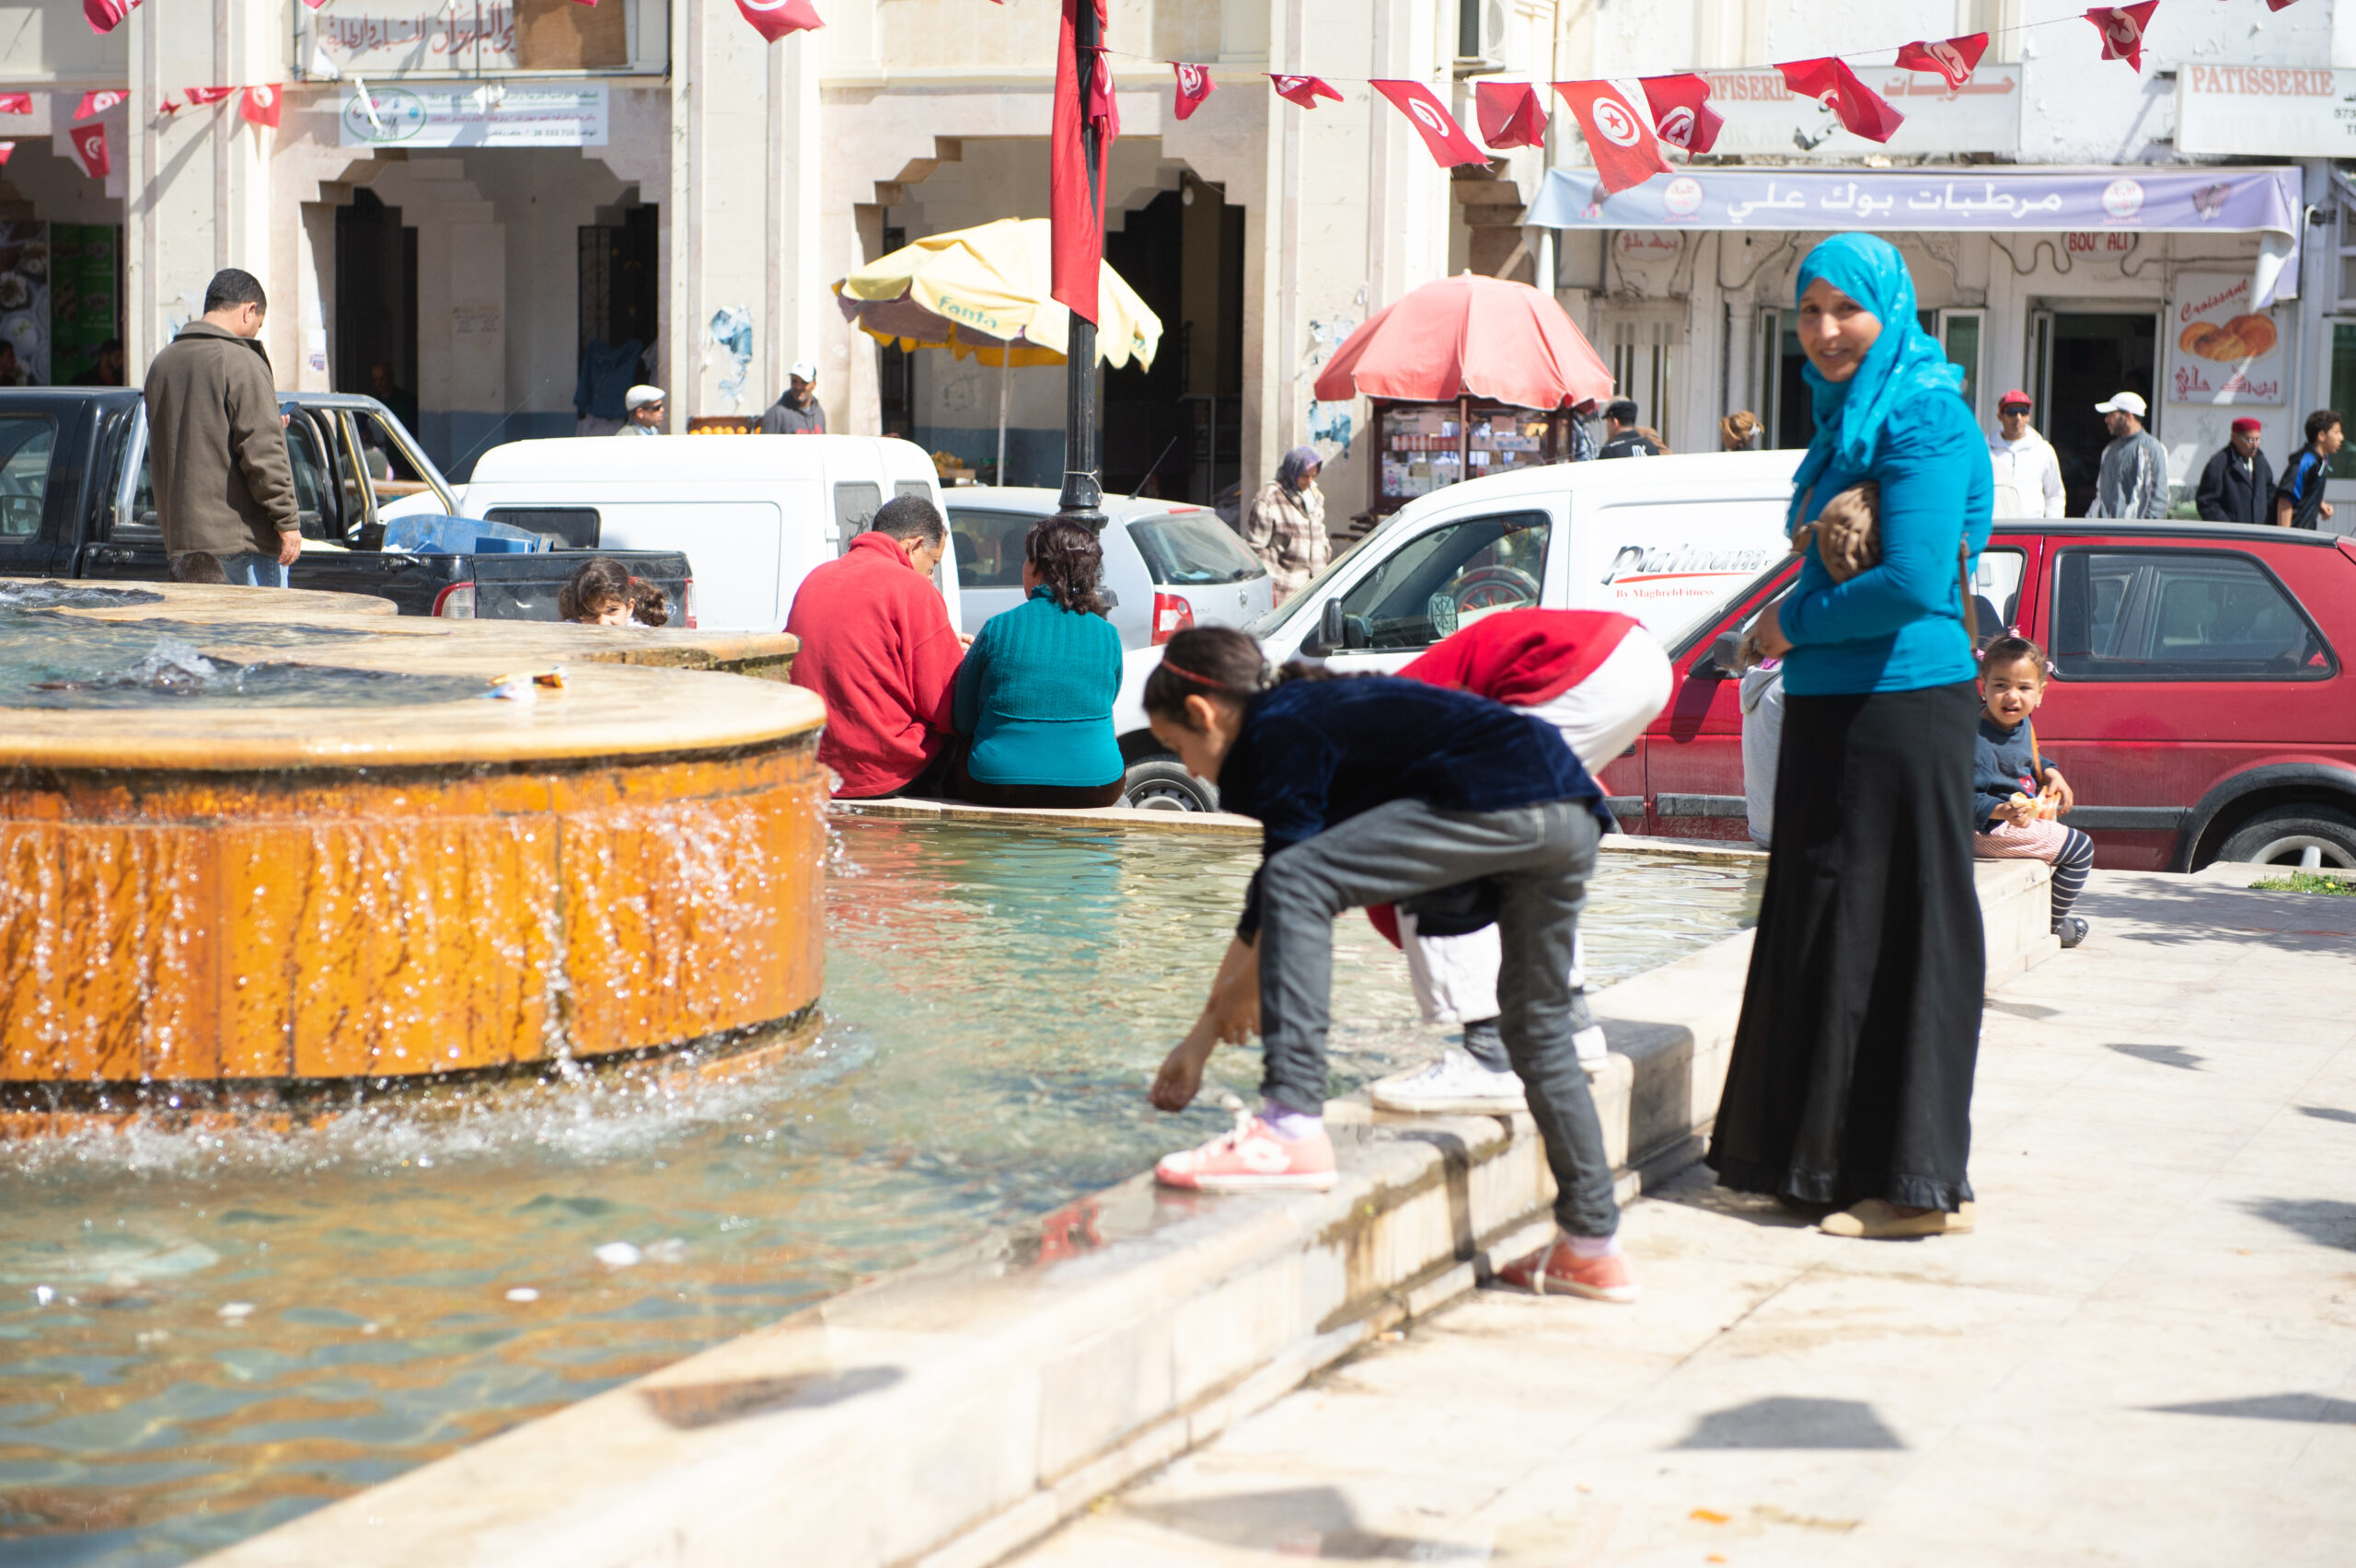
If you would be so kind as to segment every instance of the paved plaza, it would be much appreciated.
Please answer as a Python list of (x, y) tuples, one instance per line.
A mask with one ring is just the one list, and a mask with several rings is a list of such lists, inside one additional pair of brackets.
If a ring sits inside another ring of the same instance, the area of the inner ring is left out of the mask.
[(2098, 872), (2083, 904), (2096, 935), (1991, 995), (1974, 1113), (1978, 1234), (1909, 1242), (1834, 1240), (1692, 1169), (1629, 1208), (1626, 1231), (1647, 1296), (1630, 1309), (1484, 1289), (1346, 1360), (1212, 1443), (1097, 1505), (1016, 1560), (1027, 1565), (1246, 1563), (1307, 1558), (1538, 1564), (2339, 1564), (2356, 1547), (2356, 899), (2253, 891), (2208, 878)]

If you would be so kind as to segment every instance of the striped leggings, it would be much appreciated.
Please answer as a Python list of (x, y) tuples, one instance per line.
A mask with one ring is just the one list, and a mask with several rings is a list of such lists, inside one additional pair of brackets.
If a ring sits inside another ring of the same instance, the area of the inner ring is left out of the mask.
[(2052, 926), (2057, 932), (2084, 888), (2092, 868), (2095, 848), (2088, 835), (2056, 822), (2040, 820), (2019, 825), (2003, 823), (1975, 836), (1974, 851), (1978, 859), (2026, 859), (2044, 860), (2052, 866), (2051, 891)]

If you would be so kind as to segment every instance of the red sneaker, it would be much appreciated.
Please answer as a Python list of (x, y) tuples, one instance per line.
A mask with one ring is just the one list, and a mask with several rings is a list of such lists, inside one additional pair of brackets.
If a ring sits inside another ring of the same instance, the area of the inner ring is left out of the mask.
[(1329, 1191), (1338, 1179), (1331, 1139), (1322, 1129), (1298, 1140), (1283, 1139), (1259, 1116), (1239, 1112), (1235, 1129), (1194, 1149), (1167, 1156), (1155, 1168), (1156, 1180), (1166, 1186), (1208, 1192), (1279, 1189)]
[(1618, 1253), (1584, 1261), (1575, 1256), (1566, 1239), (1559, 1236), (1549, 1246), (1499, 1270), (1496, 1277), (1538, 1295), (1570, 1295), (1618, 1304), (1632, 1304), (1640, 1295), (1625, 1256)]

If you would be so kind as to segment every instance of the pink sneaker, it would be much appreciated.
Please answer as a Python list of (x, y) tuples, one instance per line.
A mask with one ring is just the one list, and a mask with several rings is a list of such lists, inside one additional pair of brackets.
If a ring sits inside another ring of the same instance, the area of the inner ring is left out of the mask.
[(1208, 1192), (1263, 1190), (1330, 1191), (1337, 1178), (1334, 1154), (1329, 1136), (1322, 1130), (1298, 1140), (1282, 1139), (1261, 1117), (1239, 1111), (1235, 1129), (1195, 1148), (1166, 1157), (1155, 1167), (1156, 1181), (1166, 1186)]
[(1619, 1253), (1585, 1261), (1575, 1256), (1566, 1239), (1559, 1236), (1549, 1246), (1499, 1270), (1497, 1278), (1538, 1295), (1570, 1295), (1618, 1304), (1632, 1304), (1640, 1295), (1625, 1256)]

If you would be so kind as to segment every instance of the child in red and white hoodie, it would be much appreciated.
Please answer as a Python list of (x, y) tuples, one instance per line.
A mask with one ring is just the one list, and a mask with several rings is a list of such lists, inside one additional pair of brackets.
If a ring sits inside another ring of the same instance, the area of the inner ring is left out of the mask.
[[(1665, 652), (1638, 622), (1620, 613), (1530, 609), (1492, 611), (1441, 641), (1397, 673), (1402, 676), (1464, 691), (1526, 710), (1554, 727), (1591, 776), (1622, 754), (1666, 706), (1673, 675)], [(1424, 1068), (1381, 1079), (1372, 1087), (1371, 1101), (1380, 1109), (1412, 1113), (1495, 1113), (1525, 1108), (1526, 1097), (1498, 1034), (1497, 979), (1502, 955), (1497, 928), (1476, 911), (1469, 916), (1426, 905), (1369, 910), (1376, 927), (1403, 950), (1425, 1022), (1459, 1027), (1462, 1043)], [(1604, 1033), (1587, 1012), (1581, 964), (1572, 971), (1579, 1058), (1592, 1063), (1605, 1055)]]

